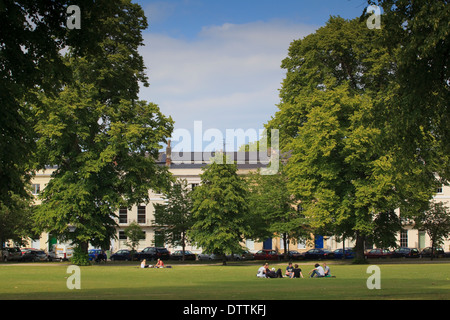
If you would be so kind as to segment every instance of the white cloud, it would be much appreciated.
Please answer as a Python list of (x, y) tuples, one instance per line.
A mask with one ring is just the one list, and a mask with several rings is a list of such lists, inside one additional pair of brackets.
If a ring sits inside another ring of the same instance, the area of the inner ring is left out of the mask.
[(276, 105), (279, 101), (278, 92), (285, 72), (280, 68), (281, 62), (286, 56), (290, 43), (295, 39), (301, 38), (314, 31), (317, 27), (278, 21), (258, 22), (239, 25), (233, 24), (226, 24), (219, 26), (204, 27), (195, 41), (171, 38), (165, 35), (148, 33), (144, 35), (146, 45), (141, 51), (148, 69), (150, 87), (141, 89), (141, 99), (157, 103), (164, 114), (172, 116), (175, 121), (175, 127), (192, 130), (194, 120), (202, 120), (204, 128), (216, 128), (224, 132), (228, 129), (238, 128), (249, 129), (260, 129), (276, 111)]

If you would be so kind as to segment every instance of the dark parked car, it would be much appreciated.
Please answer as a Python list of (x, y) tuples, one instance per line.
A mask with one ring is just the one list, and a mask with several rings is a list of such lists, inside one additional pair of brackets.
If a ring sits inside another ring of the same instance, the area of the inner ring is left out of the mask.
[(379, 258), (377, 259), (386, 258), (392, 258), (392, 252), (387, 249), (383, 249), (377, 248), (376, 249), (372, 249), (368, 251), (364, 254), (366, 260), (367, 259), (372, 259)]
[[(183, 257), (183, 251), (181, 250), (177, 250), (171, 254), (171, 259), (174, 260), (179, 260), (181, 261)], [(196, 255), (192, 252), (188, 250), (185, 250), (184, 252), (185, 260), (196, 260)]]
[(145, 259), (148, 260), (158, 260), (156, 259), (166, 260), (170, 259), (170, 253), (166, 248), (160, 247), (147, 247), (137, 254), (138, 259), (141, 260)]
[(267, 249), (264, 249), (260, 250), (254, 254), (254, 259), (257, 260), (279, 260), (279, 258), (277, 253), (275, 250)]
[(420, 257), (419, 252), (419, 250), (415, 248), (411, 248), (401, 247), (403, 248), (398, 248), (393, 251), (392, 256), (394, 258), (416, 258)]
[(42, 261), (48, 261), (48, 256), (43, 250), (31, 249), (22, 249), (22, 255), (20, 259), (20, 261), (31, 261), (35, 262)]
[(22, 255), (21, 251), (19, 248), (13, 247), (6, 247), (1, 250), (2, 254), (2, 260), (5, 261), (17, 261), (21, 259)]
[[(287, 260), (300, 260), (305, 259), (305, 258), (304, 254), (300, 253), (300, 252), (293, 250), (289, 251), (288, 250), (287, 256)], [(279, 254), (279, 260), (284, 260), (285, 254), (284, 256), (284, 252)]]
[(323, 249), (319, 249), (315, 248), (317, 249), (311, 249), (307, 251), (304, 253), (305, 259), (315, 259), (319, 260), (328, 259), (332, 259), (334, 258), (334, 254), (331, 251)]
[[(446, 255), (443, 249), (441, 248), (434, 248), (434, 250), (433, 254), (434, 258), (441, 258), (446, 257)], [(432, 248), (430, 247), (426, 247), (428, 248), (424, 248), (420, 253), (420, 257), (422, 258), (427, 257), (431, 257), (432, 252)]]
[[(355, 258), (355, 254), (354, 250), (350, 249), (345, 249), (345, 259), (353, 259)], [(343, 249), (337, 249), (333, 252), (334, 256), (334, 259), (343, 259)]]
[(122, 249), (111, 255), (110, 260), (113, 261), (132, 261), (133, 259), (131, 251), (126, 249)]

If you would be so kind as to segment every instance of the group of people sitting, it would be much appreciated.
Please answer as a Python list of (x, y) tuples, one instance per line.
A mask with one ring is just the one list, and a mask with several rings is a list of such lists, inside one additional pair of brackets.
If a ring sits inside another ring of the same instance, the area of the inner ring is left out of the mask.
[(146, 260), (147, 259), (143, 259), (141, 262), (141, 268), (163, 268), (165, 267), (163, 261), (161, 259), (157, 259), (157, 263), (154, 265), (147, 265)]
[[(270, 269), (268, 262), (258, 269), (257, 276), (259, 278), (281, 278), (285, 277), (290, 278), (303, 278), (302, 270), (299, 268), (298, 264), (292, 265), (292, 262), (290, 262), (287, 267), (284, 276), (282, 273), (281, 269), (275, 270), (275, 268)], [(316, 277), (335, 277), (331, 275), (330, 269), (325, 263), (321, 267), (318, 263), (315, 264), (315, 268), (308, 273), (311, 278)]]

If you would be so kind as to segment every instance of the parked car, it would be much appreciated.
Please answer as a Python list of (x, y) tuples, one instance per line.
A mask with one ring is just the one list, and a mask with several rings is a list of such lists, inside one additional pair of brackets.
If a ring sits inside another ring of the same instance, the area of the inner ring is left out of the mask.
[(254, 259), (257, 260), (279, 260), (279, 258), (277, 253), (275, 250), (267, 249), (263, 249), (258, 251), (254, 254)]
[[(177, 250), (171, 254), (171, 259), (174, 260), (179, 260), (181, 261), (183, 257), (183, 250)], [(184, 252), (184, 256), (185, 260), (196, 260), (196, 254), (188, 250), (185, 250)]]
[(248, 251), (249, 250), (245, 250), (240, 253), (232, 254), (226, 256), (227, 260), (234, 260), (238, 261), (245, 260), (254, 260), (254, 254)]
[(198, 254), (197, 258), (199, 261), (212, 260), (223, 260), (224, 256), (222, 255), (215, 254), (211, 254), (206, 252), (202, 252), (201, 254)]
[[(434, 248), (434, 250), (433, 254), (434, 258), (441, 258), (446, 257), (446, 255), (443, 249), (441, 248)], [(427, 247), (422, 250), (419, 255), (420, 255), (421, 258), (427, 257), (431, 257), (432, 252), (432, 248), (431, 247)]]
[(2, 260), (5, 261), (17, 261), (21, 259), (22, 255), (21, 251), (19, 248), (13, 247), (6, 247), (2, 249)]
[[(343, 259), (344, 251), (343, 249), (337, 249), (333, 252), (334, 258), (335, 259)], [(355, 254), (354, 250), (350, 249), (345, 249), (345, 259), (353, 259), (355, 258)]]
[(63, 260), (59, 257), (58, 256), (56, 252), (55, 251), (52, 251), (48, 252), (48, 260), (51, 261), (61, 261)]
[(137, 254), (138, 259), (141, 260), (145, 259), (148, 260), (158, 260), (156, 259), (166, 260), (170, 259), (170, 253), (166, 248), (162, 247), (147, 247)]
[[(301, 260), (305, 259), (305, 255), (295, 250), (290, 250), (292, 251), (288, 251), (287, 256), (287, 260)], [(284, 260), (285, 255), (284, 252), (277, 255), (279, 256), (279, 260)]]
[(48, 257), (46, 253), (42, 250), (39, 250), (30, 248), (26, 248), (21, 250), (22, 254), (20, 261), (31, 261), (35, 262), (44, 261), (48, 261)]
[(132, 253), (130, 250), (126, 249), (122, 249), (120, 250), (119, 250), (115, 253), (111, 255), (110, 260), (113, 261), (132, 261), (133, 259)]
[(99, 261), (106, 261), (107, 259), (107, 257), (103, 250), (99, 249), (91, 249), (88, 251), (89, 261), (101, 262)]
[(311, 249), (305, 252), (304, 255), (305, 259), (315, 259), (319, 260), (328, 259), (333, 259), (334, 257), (334, 253), (328, 250), (322, 249), (315, 248), (317, 249)]
[(398, 248), (393, 251), (392, 256), (394, 258), (416, 258), (420, 257), (419, 252), (419, 250), (415, 248), (411, 248), (401, 247), (402, 248)]
[(210, 254), (206, 252), (203, 252), (197, 255), (197, 259), (200, 261), (209, 260), (211, 260), (211, 254)]
[(387, 249), (375, 248), (377, 249), (372, 249), (368, 251), (364, 254), (366, 260), (367, 259), (372, 259), (379, 258), (377, 259), (386, 258), (392, 258), (392, 252)]

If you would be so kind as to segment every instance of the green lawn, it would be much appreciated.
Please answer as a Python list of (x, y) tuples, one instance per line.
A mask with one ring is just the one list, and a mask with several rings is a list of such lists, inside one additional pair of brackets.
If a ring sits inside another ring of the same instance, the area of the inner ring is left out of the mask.
[[(67, 264), (48, 263), (44, 264), (0, 264), (0, 300), (11, 299), (131, 299), (172, 300), (176, 299), (187, 300), (261, 300), (348, 299), (352, 300), (363, 299), (450, 299), (450, 263), (412, 264), (386, 264), (374, 261), (381, 269), (381, 290), (369, 290), (365, 284), (369, 276), (366, 272), (369, 265), (329, 265), (336, 278), (307, 279), (307, 273), (312, 267), (312, 263), (300, 262), (305, 279), (258, 279), (255, 274), (260, 264), (238, 265), (180, 265), (174, 264), (172, 269), (141, 269), (136, 266), (127, 264), (112, 263), (81, 268), (81, 290), (69, 290), (66, 285), (67, 279), (71, 274), (67, 273)], [(284, 271), (286, 264), (275, 265)]]

